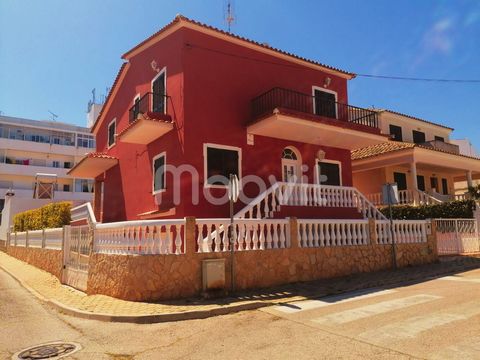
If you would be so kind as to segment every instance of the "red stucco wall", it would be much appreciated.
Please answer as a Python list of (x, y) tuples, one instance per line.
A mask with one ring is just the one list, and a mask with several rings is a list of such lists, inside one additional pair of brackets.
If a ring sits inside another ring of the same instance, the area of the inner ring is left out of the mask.
[[(285, 61), (187, 29), (182, 29), (129, 60), (131, 65), (119, 90), (98, 131), (97, 140), (97, 151), (106, 151), (120, 159), (119, 165), (105, 173), (104, 222), (137, 219), (139, 214), (157, 209), (167, 210), (173, 207), (173, 188), (180, 185), (182, 202), (170, 217), (194, 216), (199, 217), (224, 217), (228, 215), (228, 206), (209, 205), (203, 197), (204, 167), (203, 148), (204, 142), (239, 147), (242, 152), (242, 176), (253, 174), (267, 180), (269, 175), (275, 175), (281, 182), (281, 156), (283, 148), (293, 145), (301, 152), (303, 163), (309, 167), (305, 174), (310, 182), (314, 182), (313, 171), (317, 151), (321, 148), (326, 152), (326, 159), (342, 161), (342, 181), (345, 186), (352, 185), (350, 154), (348, 150), (287, 141), (255, 135), (254, 145), (247, 145), (246, 125), (250, 119), (250, 103), (253, 98), (277, 86), (311, 94), (313, 85), (321, 86), (328, 75), (332, 80), (329, 89), (338, 92), (338, 102), (348, 103), (346, 79)], [(107, 125), (113, 118), (117, 117), (117, 134), (128, 125), (128, 109), (132, 106), (134, 95), (149, 92), (151, 81), (156, 74), (151, 67), (152, 60), (156, 61), (159, 68), (167, 67), (167, 91), (171, 98), (168, 104), (168, 112), (175, 121), (175, 129), (147, 146), (118, 143), (110, 149), (106, 149)], [(199, 180), (192, 182), (190, 175), (185, 175), (179, 183), (174, 184), (171, 176), (167, 178), (167, 190), (163, 195), (158, 207), (152, 194), (152, 157), (166, 150), (167, 164), (178, 166), (182, 164), (191, 164), (199, 171)], [(200, 201), (197, 206), (191, 203), (192, 186), (200, 191)], [(245, 191), (254, 196), (258, 189), (254, 186), (248, 186)], [(218, 196), (224, 193), (224, 189), (213, 189), (212, 194)]]

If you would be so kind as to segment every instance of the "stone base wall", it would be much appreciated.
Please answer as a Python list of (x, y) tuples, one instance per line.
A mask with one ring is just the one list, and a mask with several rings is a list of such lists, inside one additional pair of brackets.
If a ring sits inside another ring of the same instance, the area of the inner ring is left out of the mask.
[[(202, 260), (224, 258), (226, 270), (226, 287), (230, 288), (230, 253), (197, 253), (188, 251), (195, 248), (195, 240), (187, 237), (187, 253), (182, 255), (117, 255), (91, 254), (87, 290), (88, 294), (101, 294), (132, 301), (159, 300), (166, 300), (200, 295), (202, 291)], [(266, 287), (296, 282), (338, 277), (363, 272), (370, 272), (393, 268), (392, 245), (376, 245), (376, 239), (371, 239), (371, 245), (315, 248), (299, 248), (295, 235), (292, 240), (292, 247), (288, 249), (280, 249), (235, 252), (235, 268), (236, 288), (241, 290)], [(397, 263), (399, 267), (418, 265), (437, 261), (435, 235), (430, 235), (427, 243), (401, 244), (396, 246)], [(297, 232), (293, 228), (292, 235)]]
[(9, 255), (50, 273), (57, 277), (61, 281), (63, 266), (63, 252), (60, 250), (56, 250), (37, 248), (27, 248), (23, 247), (7, 246), (7, 252)]

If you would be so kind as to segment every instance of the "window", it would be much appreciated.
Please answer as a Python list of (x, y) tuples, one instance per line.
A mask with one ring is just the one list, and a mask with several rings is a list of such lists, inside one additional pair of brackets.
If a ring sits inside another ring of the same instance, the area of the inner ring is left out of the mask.
[(152, 91), (153, 95), (152, 104), (152, 112), (166, 113), (166, 67), (152, 80)]
[(443, 178), (442, 179), (442, 191), (443, 195), (447, 195), (449, 194), (448, 183), (447, 179)]
[(319, 183), (323, 185), (341, 186), (341, 163), (334, 161), (329, 161), (324, 160), (324, 161), (317, 161), (318, 175)]
[(140, 94), (138, 94), (134, 97), (133, 104), (133, 119), (130, 120), (133, 121), (137, 120), (137, 118), (140, 112)]
[(93, 192), (93, 185), (94, 181), (93, 180), (81, 179), (75, 179), (75, 192), (82, 192), (89, 193)]
[(108, 126), (108, 146), (109, 148), (113, 146), (115, 143), (116, 124), (116, 119), (115, 119), (111, 121)]
[(207, 145), (204, 154), (206, 153), (206, 184), (211, 185), (225, 186), (228, 185), (230, 174), (236, 175), (240, 179), (240, 149), (225, 146)]
[(431, 189), (437, 192), (439, 191), (438, 182), (438, 178), (434, 177), (431, 177), (430, 180)]
[(334, 92), (326, 91), (325, 89), (321, 89), (316, 87), (313, 88), (314, 104), (314, 114), (331, 118), (337, 118), (337, 103), (336, 105), (337, 98), (337, 94)]
[(95, 143), (94, 138), (92, 135), (81, 134), (77, 134), (77, 147), (89, 148), (93, 148), (95, 147)]
[(407, 190), (407, 183), (406, 174), (404, 173), (394, 172), (394, 182), (397, 183), (399, 192), (400, 191), (405, 190)]
[(165, 169), (166, 163), (166, 154), (162, 153), (153, 158), (153, 194), (159, 193), (166, 189), (166, 173)]
[(295, 152), (291, 149), (289, 148), (285, 148), (282, 153), (282, 158), (285, 159), (293, 160), (297, 160), (297, 156)]
[(391, 134), (394, 141), (403, 141), (402, 129), (400, 126), (392, 125), (391, 125), (389, 126), (390, 130), (390, 134)]
[(445, 141), (444, 137), (436, 136), (433, 138), (437, 141), (445, 142)]
[(54, 161), (53, 160), (52, 165), (54, 168), (59, 168), (60, 166), (60, 165), (59, 161)]
[(70, 185), (68, 184), (64, 184), (63, 187), (63, 191), (65, 192), (69, 192), (70, 190)]
[(413, 130), (412, 135), (413, 133), (413, 140), (415, 144), (419, 144), (424, 143), (426, 142), (425, 135), (425, 133), (419, 131)]
[(64, 168), (68, 169), (71, 168), (71, 162), (64, 162)]
[(422, 191), (426, 191), (425, 182), (425, 177), (420, 175), (417, 175), (417, 184), (418, 190)]

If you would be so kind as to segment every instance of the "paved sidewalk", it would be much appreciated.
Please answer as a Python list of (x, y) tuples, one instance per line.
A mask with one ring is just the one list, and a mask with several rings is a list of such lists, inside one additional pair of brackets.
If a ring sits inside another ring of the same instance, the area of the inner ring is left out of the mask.
[(349, 277), (293, 284), (273, 288), (240, 293), (237, 297), (208, 300), (204, 299), (194, 299), (157, 303), (125, 301), (101, 295), (87, 295), (60, 283), (57, 278), (50, 274), (14, 258), (0, 251), (0, 267), (11, 275), (31, 292), (43, 301), (48, 303), (65, 313), (75, 316), (106, 321), (145, 323), (201, 318), (249, 309), (253, 309), (274, 304), (297, 301), (366, 288), (379, 287), (387, 287), (407, 282), (418, 282), (427, 280), (432, 277), (461, 272), (475, 268), (480, 268), (480, 257), (455, 257), (439, 263), (416, 267), (405, 268), (395, 271), (384, 271), (373, 273), (356, 274)]

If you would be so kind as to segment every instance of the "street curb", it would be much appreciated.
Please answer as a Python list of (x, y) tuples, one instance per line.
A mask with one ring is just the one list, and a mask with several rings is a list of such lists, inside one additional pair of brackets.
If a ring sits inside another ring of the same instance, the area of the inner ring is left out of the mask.
[[(108, 322), (146, 324), (180, 321), (198, 319), (203, 319), (215, 316), (224, 315), (249, 310), (254, 310), (265, 307), (274, 306), (284, 302), (299, 301), (291, 299), (286, 301), (279, 300), (274, 302), (268, 302), (257, 300), (237, 305), (227, 306), (221, 306), (207, 310), (198, 310), (172, 313), (148, 315), (116, 315), (105, 313), (93, 313), (68, 306), (58, 301), (46, 298), (20, 279), (13, 273), (0, 264), (0, 268), (8, 274), (29, 292), (41, 301), (49, 305), (64, 314), (78, 318)], [(480, 268), (472, 264), (466, 264), (460, 267), (444, 271), (438, 271), (431, 274), (431, 276), (420, 279), (410, 279), (402, 281), (382, 282), (373, 282), (351, 289), (326, 291), (322, 294), (319, 293), (317, 297), (321, 297), (364, 289), (380, 287), (384, 286), (388, 287), (393, 285), (404, 286), (421, 280), (426, 281), (461, 271), (462, 272)]]
[(178, 321), (198, 319), (204, 319), (210, 317), (229, 314), (249, 310), (253, 310), (272, 305), (274, 304), (260, 301), (254, 301), (247, 303), (236, 305), (219, 307), (207, 310), (200, 310), (161, 314), (147, 315), (138, 315), (134, 316), (128, 315), (116, 315), (105, 313), (93, 313), (68, 306), (56, 300), (46, 298), (0, 264), (0, 268), (3, 270), (29, 292), (41, 301), (54, 308), (60, 312), (67, 315), (79, 318), (107, 322), (147, 324)]

